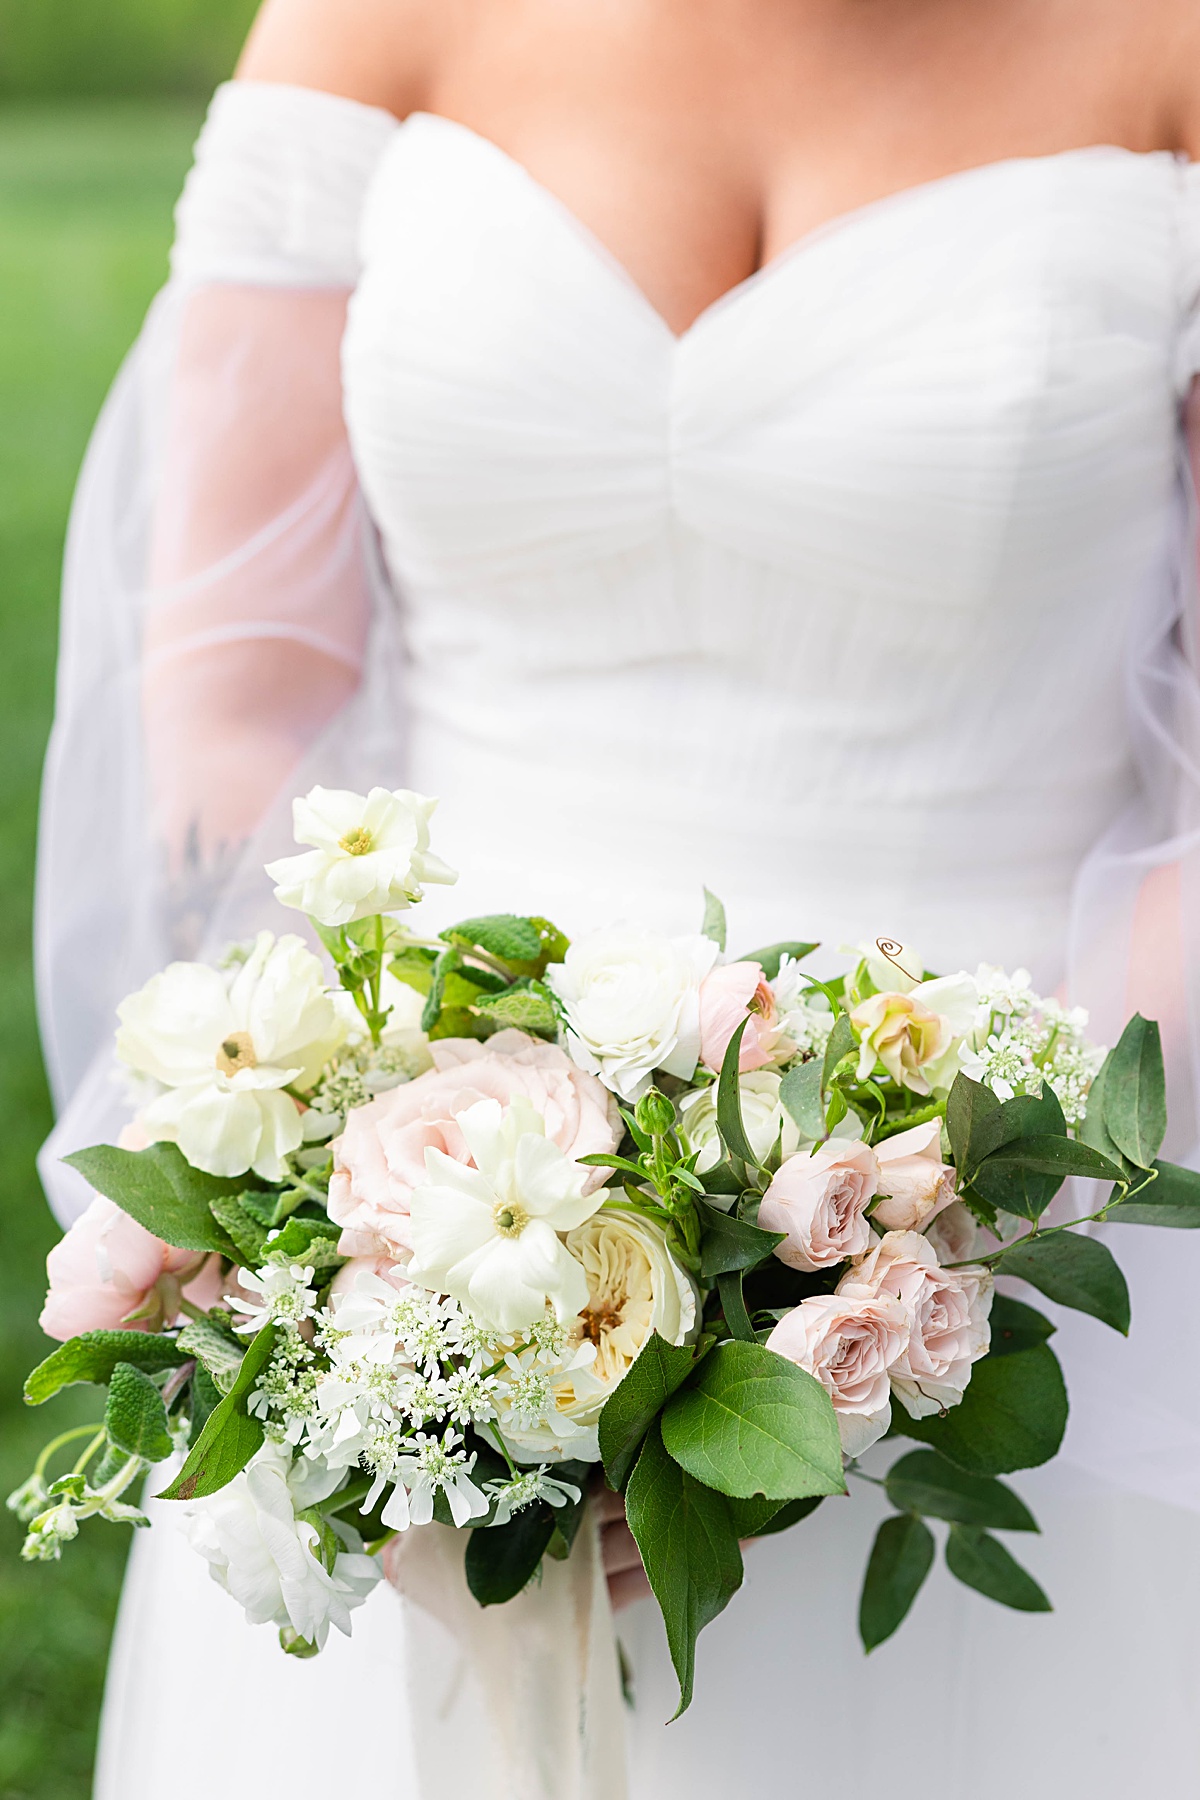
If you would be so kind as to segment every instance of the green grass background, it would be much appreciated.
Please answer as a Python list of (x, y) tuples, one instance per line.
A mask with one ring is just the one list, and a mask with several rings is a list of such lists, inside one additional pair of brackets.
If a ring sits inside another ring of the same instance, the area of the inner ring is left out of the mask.
[[(200, 118), (199, 104), (144, 101), (9, 107), (0, 115), (0, 1120), (0, 1496), (22, 1479), (47, 1436), (96, 1415), (95, 1390), (78, 1390), (35, 1413), (20, 1402), (22, 1376), (49, 1347), (35, 1324), (44, 1286), (43, 1258), (57, 1234), (36, 1181), (33, 1156), (50, 1123), (34, 1018), (29, 936), (38, 783), (52, 700), (59, 565), (71, 490), (90, 426), (149, 299), (164, 277), (173, 206)], [(17, 1559), (21, 1531), (9, 1514), (0, 1512), (0, 1800), (87, 1800), (105, 1656), (127, 1545), (126, 1530), (93, 1522), (58, 1564), (24, 1565)], [(10, 9), (0, 0), (0, 39)], [(47, 0), (21, 0), (32, 13)]]

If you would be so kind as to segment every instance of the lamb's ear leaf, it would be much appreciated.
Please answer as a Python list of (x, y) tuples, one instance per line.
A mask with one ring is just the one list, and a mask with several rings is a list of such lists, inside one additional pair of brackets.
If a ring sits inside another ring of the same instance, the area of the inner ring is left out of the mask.
[(242, 1470), (262, 1444), (264, 1433), (260, 1421), (248, 1413), (248, 1401), (274, 1348), (276, 1326), (269, 1322), (250, 1343), (232, 1386), (207, 1419), (179, 1474), (158, 1498), (186, 1500), (206, 1496), (220, 1490)]
[(178, 1366), (187, 1361), (189, 1353), (174, 1338), (131, 1330), (89, 1331), (62, 1344), (30, 1373), (25, 1382), (24, 1393), (27, 1405), (40, 1405), (67, 1386), (79, 1383), (108, 1384), (117, 1364), (123, 1362), (150, 1372)]
[(105, 1415), (105, 1425), (109, 1442), (128, 1455), (140, 1457), (151, 1463), (161, 1462), (171, 1453), (172, 1445), (165, 1408), (160, 1390), (147, 1374), (130, 1363), (121, 1362), (116, 1365), (111, 1376)]

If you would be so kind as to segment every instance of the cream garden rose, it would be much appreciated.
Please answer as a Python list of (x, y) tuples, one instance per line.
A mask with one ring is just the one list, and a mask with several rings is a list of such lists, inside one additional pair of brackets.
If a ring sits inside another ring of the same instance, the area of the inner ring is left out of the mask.
[(325, 986), (321, 964), (299, 937), (261, 932), (243, 963), (223, 972), (199, 963), (173, 963), (118, 1007), (117, 1052), (126, 1066), (160, 1086), (160, 1093), (139, 1111), (138, 1121), (150, 1141), (175, 1141), (193, 1167), (230, 1178), (252, 1170), (268, 1181), (284, 1175), (284, 1158), (302, 1144), (299, 1106), (285, 1089), (309, 1091), (346, 1034)]
[(774, 1254), (790, 1267), (807, 1272), (829, 1267), (844, 1259), (864, 1255), (871, 1244), (871, 1231), (865, 1212), (879, 1185), (879, 1167), (873, 1150), (863, 1142), (831, 1138), (810, 1152), (801, 1151), (783, 1163), (773, 1178), (759, 1207), (758, 1224), (764, 1230), (787, 1233), (785, 1241), (777, 1246)]
[(690, 1080), (700, 1056), (700, 985), (717, 958), (717, 945), (702, 936), (671, 938), (633, 925), (616, 925), (573, 942), (562, 963), (549, 966), (545, 979), (562, 1003), (566, 1018), (566, 1045), (574, 1061), (627, 1101), (637, 1099), (649, 1086), (655, 1069)]
[(423, 884), (454, 884), (458, 875), (430, 851), (429, 823), (438, 801), (409, 790), (372, 789), (365, 797), (349, 791), (316, 787), (293, 803), (294, 836), (299, 843), (314, 846), (310, 851), (267, 864), (266, 872), (277, 884), (274, 895), (282, 904), (302, 911), (330, 929), (373, 915), (407, 909), (423, 897)]
[(871, 1253), (842, 1279), (837, 1292), (847, 1298), (891, 1297), (901, 1302), (911, 1319), (906, 1351), (889, 1368), (893, 1390), (912, 1417), (919, 1418), (958, 1404), (969, 1382), (973, 1364), (987, 1353), (990, 1345), (989, 1317), (993, 1295), (992, 1275), (984, 1267), (955, 1269), (941, 1267), (932, 1243), (921, 1234), (910, 1231), (889, 1231)]

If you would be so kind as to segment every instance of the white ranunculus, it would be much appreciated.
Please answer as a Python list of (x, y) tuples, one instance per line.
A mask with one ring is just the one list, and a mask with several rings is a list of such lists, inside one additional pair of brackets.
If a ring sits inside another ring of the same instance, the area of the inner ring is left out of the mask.
[(622, 1211), (602, 1209), (567, 1236), (567, 1247), (584, 1268), (588, 1298), (568, 1341), (569, 1369), (565, 1379), (554, 1381), (554, 1413), (543, 1429), (523, 1432), (503, 1424), (505, 1438), (520, 1450), (546, 1452), (561, 1442), (564, 1454), (584, 1460), (598, 1459), (597, 1425), (602, 1408), (654, 1331), (674, 1346), (685, 1342), (696, 1328), (697, 1296), (690, 1278), (672, 1256), (665, 1234), (654, 1222)]
[(277, 1180), (284, 1174), (283, 1157), (298, 1148), (303, 1137), (299, 1109), (284, 1088), (310, 1089), (345, 1036), (330, 996), (324, 991), (322, 965), (298, 937), (262, 932), (243, 964), (225, 972), (197, 963), (173, 963), (118, 1007), (117, 1053), (129, 1068), (159, 1084), (162, 1091), (137, 1116), (151, 1141), (175, 1141), (191, 1165), (219, 1176), (235, 1176), (252, 1169), (264, 1179)]
[(284, 1448), (268, 1442), (241, 1473), (218, 1492), (187, 1506), (187, 1532), (193, 1547), (209, 1561), (211, 1575), (244, 1607), (249, 1622), (290, 1627), (299, 1637), (319, 1646), (325, 1642), (331, 1624), (349, 1636), (351, 1611), (361, 1605), (382, 1574), (374, 1558), (347, 1550), (336, 1554), (331, 1572), (318, 1557), (319, 1534), (315, 1525), (296, 1515), (331, 1495), (344, 1478), (344, 1470), (331, 1471), (302, 1457), (294, 1463)]
[[(738, 1076), (743, 1122), (751, 1148), (761, 1161), (771, 1152), (782, 1134), (782, 1154), (784, 1158), (796, 1153), (800, 1143), (799, 1129), (780, 1101), (781, 1076), (765, 1068)], [(696, 1170), (703, 1175), (720, 1161), (723, 1153), (717, 1125), (716, 1086), (714, 1082), (685, 1095), (680, 1102), (683, 1128), (691, 1149), (699, 1152)]]
[(429, 850), (429, 821), (438, 801), (410, 791), (373, 788), (367, 796), (317, 787), (293, 802), (294, 832), (297, 842), (314, 846), (309, 852), (270, 863), (265, 871), (277, 884), (275, 895), (282, 904), (300, 909), (326, 927), (335, 927), (377, 914), (405, 910), (422, 898), (424, 884), (454, 884), (458, 875)]
[(717, 946), (705, 936), (672, 938), (635, 926), (620, 924), (595, 932), (571, 945), (562, 963), (549, 967), (545, 978), (564, 1005), (567, 1049), (578, 1064), (627, 1101), (636, 1099), (646, 1090), (656, 1069), (688, 1080), (694, 1073), (700, 1053), (699, 986), (718, 956)]
[(859, 1041), (858, 1080), (866, 1080), (879, 1063), (898, 1084), (922, 1096), (950, 1086), (959, 1069), (958, 1053), (961, 1040), (972, 1028), (978, 1001), (974, 980), (964, 972), (917, 983), (906, 991), (883, 990), (857, 1003), (849, 1017)]
[(522, 1096), (514, 1096), (505, 1109), (495, 1100), (482, 1100), (455, 1116), (474, 1166), (466, 1165), (431, 1147), (425, 1150), (427, 1177), (411, 1194), (411, 1234), (415, 1254), (406, 1271), (410, 1280), (455, 1298), (481, 1320), (502, 1332), (521, 1330), (542, 1317), (548, 1300), (561, 1321), (572, 1318), (587, 1305), (587, 1285), (583, 1268), (557, 1235), (581, 1224), (603, 1203), (604, 1189), (587, 1192), (591, 1171), (567, 1156), (545, 1133), (544, 1120)]

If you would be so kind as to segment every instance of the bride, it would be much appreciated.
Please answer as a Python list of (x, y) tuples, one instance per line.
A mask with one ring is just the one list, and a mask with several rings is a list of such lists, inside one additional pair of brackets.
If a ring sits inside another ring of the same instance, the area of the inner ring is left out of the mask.
[[(1200, 8), (1183, 0), (267, 0), (236, 79), (216, 96), (179, 209), (171, 278), (103, 415), (82, 479), (69, 546), (58, 714), (48, 773), (39, 887), (44, 1033), (62, 1112), (44, 1174), (64, 1220), (82, 1203), (57, 1157), (120, 1126), (105, 1050), (115, 1002), (169, 956), (209, 954), (267, 921), (262, 862), (289, 849), (285, 801), (311, 783), (408, 785), (441, 797), (438, 849), (465, 874), (434, 924), (498, 908), (547, 910), (572, 932), (632, 911), (676, 932), (695, 929), (703, 882), (724, 898), (738, 945), (806, 934), (836, 946), (882, 930), (916, 943), (935, 969), (989, 953), (1090, 1005), (1097, 1037), (1138, 1004), (1173, 1041), (1175, 1156), (1191, 1150), (1198, 690), (1190, 663), (1195, 547), (1185, 463), (1187, 402), (1200, 349)], [(626, 1739), (633, 1800), (682, 1800), (697, 1793), (1114, 1800), (1200, 1787), (1200, 1411), (1195, 1394), (1197, 1252), (1188, 1238), (1137, 1232), (1119, 1247), (1135, 1296), (1129, 1344), (1075, 1313), (1059, 1329), (1074, 1410), (1063, 1461), (1019, 1479), (1047, 1534), (1024, 1555), (1057, 1605), (1049, 1619), (1009, 1614), (937, 1573), (898, 1636), (865, 1661), (853, 1633), (854, 1596), (876, 1519), (863, 1494), (750, 1551), (745, 1589), (703, 1639), (696, 1704), (673, 1726), (670, 1670), (654, 1608), (634, 1597), (617, 1622), (633, 1684)], [(359, 1614), (355, 1637), (300, 1665), (240, 1618), (171, 1528), (138, 1535), (115, 1644), (100, 1756), (101, 1800), (195, 1799), (231, 1782), (299, 1800), (342, 1789), (388, 1800), (455, 1794), (454, 1765), (416, 1771), (404, 1607), (387, 1587)], [(619, 1524), (607, 1544), (617, 1600), (638, 1592)], [(622, 1792), (618, 1745), (594, 1795)]]

